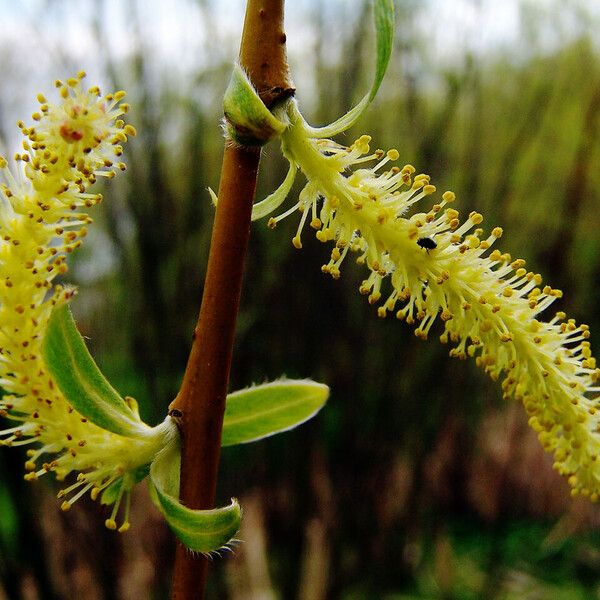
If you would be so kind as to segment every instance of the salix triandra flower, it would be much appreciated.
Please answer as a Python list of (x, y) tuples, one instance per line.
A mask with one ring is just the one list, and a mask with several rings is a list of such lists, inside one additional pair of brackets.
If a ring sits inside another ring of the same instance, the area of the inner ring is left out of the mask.
[[(121, 161), (122, 145), (136, 130), (121, 119), (128, 109), (123, 92), (102, 96), (98, 87), (83, 89), (83, 72), (76, 77), (56, 84), (61, 100), (59, 104), (50, 104), (42, 94), (38, 95), (39, 111), (32, 114), (33, 126), (18, 122), (24, 136), (23, 151), (16, 154), (14, 167), (9, 167), (6, 159), (1, 159), (3, 183), (0, 222), (1, 233), (0, 294), (0, 382), (5, 393), (0, 403), (1, 412), (14, 424), (0, 432), (3, 445), (36, 447), (27, 451), (26, 478), (33, 480), (53, 470), (61, 481), (73, 470), (81, 473), (75, 482), (60, 492), (64, 511), (88, 491), (94, 497), (118, 481), (123, 482), (107, 526), (114, 528), (121, 498), (130, 489), (129, 472), (149, 461), (163, 444), (160, 438), (167, 429), (148, 435), (151, 429), (140, 422), (140, 434), (134, 450), (129, 439), (106, 432), (72, 409), (49, 376), (41, 351), (42, 338), (53, 307), (70, 299), (74, 292), (73, 288), (54, 284), (56, 277), (67, 272), (66, 256), (81, 245), (91, 220), (85, 211), (101, 201), (102, 196), (88, 190), (99, 177), (110, 178), (126, 167)], [(119, 529), (126, 530), (129, 526), (127, 503)], [(117, 465), (110, 459), (116, 450), (121, 459)]]
[[(0, 156), (1, 177), (0, 226), (0, 385), (4, 393), (0, 401), (0, 413), (11, 425), (0, 431), (2, 446), (27, 446), (26, 480), (34, 480), (52, 471), (60, 481), (72, 478), (58, 494), (66, 511), (86, 493), (112, 507), (105, 526), (124, 532), (129, 528), (130, 490), (150, 473), (152, 497), (176, 535), (193, 551), (210, 553), (229, 543), (239, 527), (240, 509), (235, 499), (225, 508), (200, 511), (187, 508), (178, 503), (179, 473), (179, 433), (171, 415), (154, 428), (140, 420), (136, 400), (120, 396), (98, 370), (74, 324), (68, 306), (76, 290), (54, 281), (67, 273), (66, 257), (80, 246), (92, 220), (85, 211), (102, 201), (101, 195), (88, 189), (101, 177), (110, 178), (126, 168), (121, 159), (123, 143), (137, 132), (121, 118), (129, 110), (122, 91), (102, 96), (98, 87), (83, 88), (83, 71), (74, 78), (55, 83), (61, 100), (51, 105), (42, 94), (38, 95), (39, 111), (33, 114), (33, 126), (18, 122), (25, 139), (12, 167)], [(223, 445), (245, 443), (291, 428), (314, 415), (327, 399), (328, 387), (309, 381), (282, 380), (229, 394), (224, 424)]]
[[(318, 129), (308, 126), (293, 98), (272, 112), (284, 130), (280, 135), (282, 152), (289, 163), (289, 171), (280, 188), (253, 208), (254, 220), (271, 215), (267, 224), (273, 229), (282, 219), (299, 213), (299, 225), (291, 243), (298, 249), (302, 247), (302, 232), (308, 227), (315, 230), (318, 241), (334, 245), (329, 259), (321, 270), (335, 278), (340, 277), (342, 264), (351, 253), (369, 270), (359, 289), (377, 309), (380, 318), (391, 314), (415, 327), (416, 336), (426, 339), (439, 319), (443, 325), (440, 341), (452, 344), (451, 355), (463, 359), (470, 357), (494, 379), (502, 378), (504, 397), (521, 400), (545, 450), (554, 454), (556, 470), (567, 477), (573, 492), (597, 500), (600, 493), (600, 373), (590, 347), (588, 326), (567, 318), (562, 310), (548, 317), (549, 309), (562, 292), (542, 283), (542, 275), (526, 269), (524, 261), (498, 249), (495, 244), (504, 232), (496, 226), (487, 235), (482, 227), (483, 215), (473, 211), (464, 220), (452, 206), (456, 196), (449, 190), (438, 196), (427, 174), (418, 174), (412, 165), (397, 166), (398, 150), (371, 150), (371, 137), (363, 135), (347, 147), (329, 139), (354, 124), (376, 92), (389, 57), (392, 33), (388, 20), (394, 9), (388, 0), (375, 1), (377, 37), (377, 69), (371, 92), (352, 110), (332, 124)], [(237, 66), (225, 99), (244, 96), (245, 113), (235, 115), (240, 120), (227, 126), (227, 133), (237, 142), (236, 131), (250, 131), (249, 123), (265, 122), (259, 97)], [(286, 211), (275, 214), (290, 192), (299, 170), (307, 180), (296, 201)]]
[(300, 214), (298, 229), (291, 242), (297, 248), (302, 248), (302, 234), (307, 225), (315, 230), (317, 240), (334, 245), (329, 259), (322, 267), (322, 271), (338, 279), (344, 260), (353, 253), (369, 272), (359, 288), (382, 318), (390, 314), (415, 326), (415, 334), (425, 340), (438, 320), (444, 325), (440, 340), (453, 346), (449, 355), (463, 359), (470, 357), (494, 379), (501, 378), (504, 397), (521, 400), (545, 450), (554, 454), (556, 470), (567, 477), (574, 495), (580, 493), (596, 501), (600, 492), (600, 372), (591, 353), (588, 326), (567, 318), (562, 310), (546, 317), (562, 292), (542, 283), (542, 275), (526, 269), (526, 262), (498, 249), (496, 243), (504, 231), (496, 226), (487, 235), (481, 227), (483, 216), (473, 211), (464, 220), (452, 206), (456, 196), (448, 190), (439, 196), (426, 174), (417, 174), (413, 165), (396, 166), (399, 156), (397, 149), (372, 151), (370, 136), (363, 135), (348, 147), (326, 138), (320, 130), (309, 127), (298, 110), (295, 100), (278, 116), (289, 124), (281, 138), (282, 151), (290, 164), (288, 176), (280, 188), (255, 208), (255, 219), (272, 213), (286, 198), (299, 169), (308, 180), (295, 203), (285, 211), (267, 220), (270, 228), (292, 214)]

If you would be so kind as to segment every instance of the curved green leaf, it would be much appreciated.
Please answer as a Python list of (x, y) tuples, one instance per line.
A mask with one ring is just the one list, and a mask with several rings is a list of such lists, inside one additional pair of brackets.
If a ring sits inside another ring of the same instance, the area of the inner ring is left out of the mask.
[(374, 0), (374, 21), (376, 32), (376, 60), (374, 80), (369, 91), (356, 106), (334, 122), (326, 126), (318, 128), (309, 128), (310, 137), (318, 137), (322, 138), (334, 136), (348, 129), (357, 121), (376, 95), (386, 72), (393, 46), (394, 34), (394, 7), (393, 0)]
[(261, 201), (253, 205), (252, 212), (252, 220), (258, 220), (271, 213), (275, 210), (284, 202), (290, 191), (294, 182), (298, 168), (296, 164), (290, 160), (290, 164), (288, 172), (282, 184), (271, 194)]
[(148, 432), (150, 428), (141, 421), (132, 407), (118, 393), (108, 382), (95, 363), (78, 331), (68, 305), (65, 303), (55, 307), (49, 320), (42, 346), (44, 360), (51, 376), (67, 400), (78, 413), (100, 427), (114, 433), (128, 437), (134, 437)]
[(308, 420), (320, 410), (328, 398), (329, 388), (325, 385), (309, 380), (281, 380), (252, 387), (228, 394), (222, 432), (222, 446), (227, 446), (255, 441), (293, 428)]
[(386, 72), (393, 48), (395, 19), (394, 18), (394, 7), (393, 0), (375, 0), (374, 7), (374, 20), (376, 31), (376, 68), (375, 77), (369, 95), (369, 100), (372, 101), (376, 95)]
[(150, 468), (150, 475), (151, 483), (150, 487), (152, 499), (165, 518), (169, 526), (182, 543), (191, 550), (203, 553), (209, 553), (220, 549), (232, 541), (239, 528), (241, 520), (241, 510), (237, 500), (232, 499), (230, 506), (209, 510), (193, 510), (182, 505), (177, 499), (179, 495), (180, 453), (179, 438), (175, 437), (163, 451), (154, 460)]

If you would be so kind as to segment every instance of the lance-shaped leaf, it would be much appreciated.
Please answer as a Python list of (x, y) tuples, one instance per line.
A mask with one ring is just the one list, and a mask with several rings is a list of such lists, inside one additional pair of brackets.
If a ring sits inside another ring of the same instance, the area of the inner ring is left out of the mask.
[(394, 9), (393, 0), (374, 0), (374, 21), (376, 33), (376, 54), (375, 75), (370, 90), (357, 105), (333, 123), (323, 127), (309, 129), (310, 137), (328, 138), (338, 134), (348, 129), (357, 121), (376, 95), (386, 71), (392, 51), (394, 35)]
[(252, 212), (252, 220), (258, 220), (271, 213), (279, 207), (283, 203), (290, 192), (296, 176), (297, 170), (297, 165), (292, 161), (290, 161), (290, 166), (287, 174), (281, 185), (271, 194), (261, 201), (253, 205)]
[(128, 437), (135, 437), (147, 434), (151, 429), (142, 422), (137, 414), (109, 383), (95, 363), (78, 331), (67, 303), (55, 307), (49, 320), (42, 347), (44, 360), (51, 376), (67, 400), (76, 411), (93, 423), (111, 432)]
[(222, 446), (227, 446), (254, 441), (294, 428), (314, 416), (324, 406), (329, 394), (329, 388), (325, 385), (309, 380), (281, 380), (252, 387), (229, 394), (227, 400), (222, 433)]
[(177, 499), (179, 495), (180, 453), (179, 437), (177, 435), (154, 460), (150, 469), (150, 491), (154, 502), (165, 518), (169, 526), (182, 543), (191, 550), (203, 553), (209, 553), (220, 549), (232, 541), (239, 528), (241, 520), (241, 510), (237, 500), (232, 499), (230, 506), (209, 510), (193, 510), (182, 505)]

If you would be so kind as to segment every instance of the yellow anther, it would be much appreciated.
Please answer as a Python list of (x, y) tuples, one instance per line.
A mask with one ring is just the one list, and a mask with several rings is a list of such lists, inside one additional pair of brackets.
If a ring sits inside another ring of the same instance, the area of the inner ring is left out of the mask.
[(496, 238), (500, 238), (503, 234), (503, 229), (500, 227), (495, 227), (492, 231), (492, 236), (494, 236)]
[(442, 196), (442, 199), (448, 203), (455, 201), (456, 197), (454, 192), (450, 191), (445, 191)]
[(397, 149), (389, 149), (387, 153), (387, 158), (392, 161), (395, 161), (399, 159), (399, 153)]
[(105, 520), (105, 527), (111, 530), (115, 530), (117, 529), (117, 525), (114, 519), (112, 519), (110, 518)]
[(475, 249), (479, 247), (481, 242), (480, 242), (479, 238), (473, 235), (468, 235), (465, 241), (467, 244), (471, 249)]
[(302, 245), (301, 240), (299, 236), (294, 236), (292, 239), (292, 243), (295, 248), (297, 249), (301, 249), (302, 247)]
[(127, 124), (124, 128), (123, 130), (126, 135), (133, 137), (137, 135), (137, 131), (133, 125)]
[(60, 507), (62, 511), (66, 512), (70, 510), (72, 505), (71, 504), (69, 501), (63, 501), (63, 502)]
[(361, 154), (367, 154), (369, 151), (369, 144), (371, 140), (371, 137), (367, 135), (363, 135), (353, 143), (352, 147), (357, 149)]
[(434, 185), (428, 184), (423, 187), (423, 193), (426, 195), (430, 195), (436, 192), (436, 188)]

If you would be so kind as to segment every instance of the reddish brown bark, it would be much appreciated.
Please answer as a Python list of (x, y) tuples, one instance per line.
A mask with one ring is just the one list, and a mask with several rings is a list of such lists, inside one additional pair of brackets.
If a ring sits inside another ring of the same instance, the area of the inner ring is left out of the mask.
[[(187, 507), (203, 509), (213, 508), (220, 455), (221, 434), (243, 274), (244, 261), (249, 237), (251, 212), (255, 191), (260, 152), (259, 148), (237, 147), (226, 144), (223, 161), (217, 206), (202, 302), (191, 351), (180, 391), (170, 407), (171, 414), (176, 416), (181, 434), (182, 454), (180, 499)], [(288, 77), (283, 20), (284, 0), (248, 0), (240, 51), (240, 62), (268, 107), (293, 93)], [(204, 596), (207, 572), (207, 560), (201, 556), (193, 556), (179, 543), (176, 553), (172, 595), (172, 600), (201, 600)]]

